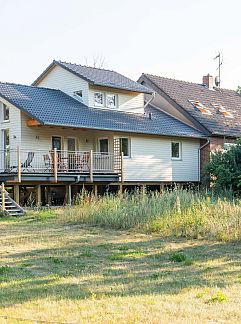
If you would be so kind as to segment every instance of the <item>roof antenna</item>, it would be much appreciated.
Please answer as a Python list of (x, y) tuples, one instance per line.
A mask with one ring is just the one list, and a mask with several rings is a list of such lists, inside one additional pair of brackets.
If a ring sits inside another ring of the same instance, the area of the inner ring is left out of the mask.
[(218, 69), (217, 67), (218, 72), (218, 76), (215, 77), (215, 84), (220, 90), (221, 78), (221, 66), (223, 63), (223, 57), (221, 60), (221, 55), (219, 51), (217, 56), (216, 54), (216, 58), (215, 56), (214, 60), (218, 59)]

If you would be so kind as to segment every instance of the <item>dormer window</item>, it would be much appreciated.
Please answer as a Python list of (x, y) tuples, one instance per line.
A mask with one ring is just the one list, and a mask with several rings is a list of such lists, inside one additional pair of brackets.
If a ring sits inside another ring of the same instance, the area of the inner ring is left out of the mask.
[(116, 108), (117, 106), (117, 96), (114, 94), (107, 94), (106, 97), (106, 107), (109, 108)]
[(104, 93), (99, 92), (95, 92), (94, 95), (94, 105), (97, 107), (104, 107)]
[(3, 121), (9, 121), (9, 107), (4, 104), (3, 105)]

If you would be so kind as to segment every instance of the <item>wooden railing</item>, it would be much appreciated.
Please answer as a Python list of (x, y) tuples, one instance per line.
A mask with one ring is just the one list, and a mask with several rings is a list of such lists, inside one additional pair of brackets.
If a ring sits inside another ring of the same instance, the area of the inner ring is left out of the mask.
[(21, 182), (21, 175), (27, 173), (52, 173), (57, 183), (58, 173), (85, 173), (90, 174), (90, 181), (93, 182), (93, 175), (98, 173), (99, 174), (113, 173), (121, 175), (123, 165), (122, 156), (112, 153), (105, 153), (89, 151), (77, 151), (73, 152), (67, 151), (57, 151), (56, 149), (48, 151), (46, 150), (25, 150), (18, 148), (17, 149), (0, 151), (0, 173), (16, 173), (18, 176), (18, 182)]

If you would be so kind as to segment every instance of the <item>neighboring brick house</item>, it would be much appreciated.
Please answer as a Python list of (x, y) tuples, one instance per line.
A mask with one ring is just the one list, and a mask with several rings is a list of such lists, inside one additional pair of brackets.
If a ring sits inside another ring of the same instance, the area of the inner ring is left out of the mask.
[[(241, 137), (241, 96), (233, 90), (218, 88), (213, 86), (213, 77), (209, 75), (203, 77), (203, 83), (200, 84), (177, 80), (143, 73), (138, 82), (152, 89), (156, 94), (155, 98), (152, 102), (152, 105), (182, 121), (189, 125), (198, 129), (206, 135), (207, 139), (201, 141), (201, 151), (200, 155), (201, 167), (207, 162), (210, 156), (210, 152), (217, 150), (224, 149), (225, 145), (235, 142), (237, 138)], [(146, 95), (145, 100), (148, 101), (150, 96)]]

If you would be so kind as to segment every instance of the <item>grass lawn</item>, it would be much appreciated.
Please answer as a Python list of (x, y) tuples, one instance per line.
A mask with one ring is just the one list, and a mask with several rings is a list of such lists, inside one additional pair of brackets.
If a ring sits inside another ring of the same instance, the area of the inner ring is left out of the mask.
[[(241, 323), (241, 243), (224, 243), (201, 240), (173, 239), (163, 239), (156, 235), (148, 235), (133, 232), (109, 230), (64, 222), (60, 222), (53, 218), (42, 220), (29, 215), (18, 219), (0, 219), (0, 323), (37, 323), (28, 321), (21, 321), (14, 318), (76, 323), (171, 323)], [(9, 316), (8, 320), (2, 317)]]

